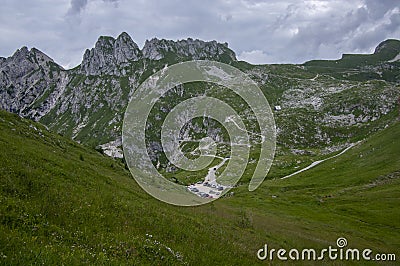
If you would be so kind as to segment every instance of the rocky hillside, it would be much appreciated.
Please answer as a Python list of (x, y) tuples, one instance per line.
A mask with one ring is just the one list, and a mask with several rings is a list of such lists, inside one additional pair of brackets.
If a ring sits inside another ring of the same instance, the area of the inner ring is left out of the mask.
[(50, 128), (74, 139), (94, 146), (119, 139), (123, 114), (130, 96), (139, 83), (156, 70), (166, 65), (185, 60), (202, 59), (210, 59), (229, 63), (236, 62), (236, 57), (233, 51), (229, 49), (226, 43), (222, 44), (215, 41), (208, 42), (190, 39), (177, 41), (152, 39), (146, 42), (141, 51), (128, 34), (124, 32), (115, 39), (111, 37), (101, 36), (96, 43), (94, 48), (86, 50), (81, 64), (70, 70), (65, 70), (42, 52), (34, 48), (29, 50), (25, 47), (18, 50), (9, 58), (1, 58), (0, 87), (0, 108), (42, 122)]
[[(278, 132), (278, 154), (325, 154), (339, 149), (348, 143), (365, 137), (372, 132), (384, 127), (397, 117), (397, 102), (399, 97), (400, 65), (399, 57), (400, 40), (388, 40), (380, 44), (373, 55), (343, 55), (342, 59), (330, 61), (311, 61), (301, 65), (273, 65), (255, 66), (236, 60), (235, 53), (229, 49), (227, 44), (214, 41), (207, 42), (190, 39), (177, 41), (150, 39), (141, 50), (126, 32), (116, 38), (103, 36), (99, 38), (94, 47), (85, 51), (81, 65), (66, 71), (42, 52), (34, 48), (28, 50), (25, 46), (7, 58), (0, 58), (0, 108), (39, 121), (54, 131), (94, 147), (101, 146), (106, 153), (115, 157), (122, 157), (120, 140), (123, 115), (129, 99), (134, 91), (143, 80), (159, 69), (177, 62), (196, 59), (206, 59), (220, 61), (237, 67), (248, 73), (259, 85), (272, 106), (279, 106), (275, 112), (275, 116)], [(233, 96), (223, 88), (209, 87), (202, 84), (179, 87), (164, 97), (157, 107), (149, 121), (150, 125), (157, 126), (165, 113), (184, 98), (202, 94), (212, 95), (225, 101)], [(224, 131), (214, 122), (205, 119), (193, 122), (185, 130), (194, 138), (212, 131), (215, 139), (222, 140), (226, 138)], [(151, 137), (149, 144), (153, 151), (159, 147), (159, 139), (156, 132)], [(233, 100), (230, 104), (237, 105), (241, 112), (246, 113), (240, 102)], [(244, 120), (248, 121), (248, 126), (252, 127), (251, 115), (244, 115)], [(161, 159), (162, 155), (154, 155), (155, 163)]]
[[(66, 72), (57, 64), (53, 60), (43, 53), (35, 48), (30, 49), (29, 51), (27, 47), (23, 47), (15, 52), (10, 58), (2, 58), (0, 65), (0, 96), (0, 108), (10, 111), (18, 113), (23, 116), (39, 119), (46, 113), (45, 109), (50, 109), (54, 106), (55, 102), (48, 92), (57, 87), (65, 87), (65, 81), (67, 77)], [(43, 105), (38, 105), (39, 101), (41, 97), (45, 101)]]

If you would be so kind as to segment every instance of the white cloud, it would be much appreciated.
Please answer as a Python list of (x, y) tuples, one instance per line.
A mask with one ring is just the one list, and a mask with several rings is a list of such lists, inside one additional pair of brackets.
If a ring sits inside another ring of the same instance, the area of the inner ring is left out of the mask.
[(238, 55), (238, 59), (244, 61), (248, 62), (252, 64), (263, 64), (268, 63), (270, 59), (267, 54), (260, 50), (255, 50), (251, 51), (244, 51)]
[(398, 0), (377, 1), (373, 0), (357, 0), (353, 1), (339, 0), (333, 1), (315, 0), (309, 1), (287, 0), (278, 1), (258, 0), (201, 0), (172, 0), (166, 1), (146, 0), (59, 0), (56, 5), (52, 0), (31, 1), (16, 0), (3, 2), (0, 11), (0, 56), (9, 56), (20, 46), (36, 47), (46, 53), (63, 66), (72, 67), (80, 63), (85, 49), (92, 47), (100, 35), (116, 36), (123, 31), (127, 31), (139, 46), (143, 46), (145, 40), (154, 37), (172, 39), (195, 38), (225, 42), (243, 59), (259, 63), (299, 63), (316, 58), (327, 59), (339, 58), (342, 53), (361, 52), (371, 52), (378, 43), (388, 38), (400, 38), (400, 16)]

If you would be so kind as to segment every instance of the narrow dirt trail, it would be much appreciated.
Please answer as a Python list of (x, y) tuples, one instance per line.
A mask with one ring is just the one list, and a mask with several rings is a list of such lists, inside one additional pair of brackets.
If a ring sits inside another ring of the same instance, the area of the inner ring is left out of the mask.
[(353, 143), (349, 145), (350, 146), (344, 149), (344, 150), (337, 154), (328, 158), (321, 160), (316, 161), (312, 163), (308, 166), (297, 171), (289, 175), (283, 177), (280, 179), (285, 179), (293, 176), (310, 169), (321, 163), (330, 159), (332, 159), (342, 155), (343, 154), (356, 145), (360, 143), (360, 140), (359, 142)]

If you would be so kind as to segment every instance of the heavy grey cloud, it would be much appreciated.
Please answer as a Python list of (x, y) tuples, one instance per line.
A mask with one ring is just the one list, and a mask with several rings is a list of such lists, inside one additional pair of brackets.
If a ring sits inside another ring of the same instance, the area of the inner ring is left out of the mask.
[[(70, 8), (68, 9), (67, 14), (68, 15), (75, 15), (80, 14), (83, 9), (87, 6), (88, 2), (88, 0), (71, 0)], [(115, 3), (117, 4), (119, 0), (101, 0), (104, 2), (108, 2)]]
[(87, 5), (87, 0), (71, 0), (71, 5), (67, 13), (67, 14), (72, 15), (79, 14), (83, 8)]
[(0, 56), (9, 56), (18, 48), (24, 45), (41, 49), (59, 63), (68, 68), (73, 67), (80, 63), (84, 50), (93, 46), (99, 35), (116, 36), (124, 30), (142, 47), (145, 40), (154, 37), (172, 39), (180, 39), (189, 37), (223, 42), (227, 42), (240, 58), (255, 63), (299, 63), (312, 59), (328, 59), (339, 58), (342, 53), (361, 53), (372, 52), (378, 43), (388, 38), (400, 38), (400, 6), (398, 0), (362, 0), (348, 1), (344, 0), (328, 1), (319, 0), (301, 1), (293, 0), (273, 1), (251, 0), (185, 0), (158, 1), (154, 0), (75, 0), (53, 1), (49, 0), (33, 1), (3, 1), (0, 13)]

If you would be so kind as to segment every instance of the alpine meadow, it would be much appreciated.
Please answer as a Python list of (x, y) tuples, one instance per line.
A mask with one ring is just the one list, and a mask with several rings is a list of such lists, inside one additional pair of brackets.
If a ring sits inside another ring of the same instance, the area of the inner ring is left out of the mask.
[[(264, 261), (257, 258), (257, 252), (267, 244), (270, 249), (310, 249), (321, 250), (335, 245), (338, 238), (345, 237), (348, 248), (363, 250), (368, 248), (375, 254), (395, 254), (396, 261), (385, 261), (383, 265), (398, 265), (400, 244), (400, 40), (390, 39), (382, 41), (372, 54), (345, 54), (338, 60), (314, 60), (299, 64), (270, 64), (254, 65), (237, 59), (235, 52), (225, 43), (187, 38), (179, 41), (154, 38), (146, 41), (142, 49), (124, 32), (116, 37), (100, 36), (94, 47), (85, 51), (81, 64), (71, 69), (65, 69), (39, 49), (23, 47), (7, 58), (0, 57), (0, 245), (0, 265), (229, 265), (282, 265), (288, 263), (276, 258)], [(197, 158), (199, 154), (199, 139), (209, 137), (217, 143), (218, 155), (207, 168), (197, 171), (178, 169), (163, 152), (161, 128), (170, 111), (182, 101), (199, 96), (212, 97), (229, 104), (241, 117), (251, 144), (249, 160), (238, 183), (225, 194), (217, 191), (218, 187), (210, 187), (207, 196), (220, 195), (218, 199), (208, 204), (194, 207), (173, 206), (151, 197), (137, 183), (125, 160), (122, 133), (125, 111), (137, 88), (151, 75), (174, 64), (192, 60), (218, 61), (241, 70), (257, 84), (268, 101), (272, 111), (276, 128), (276, 147), (271, 169), (262, 184), (255, 191), (249, 191), (248, 186), (260, 155), (260, 127), (247, 103), (226, 87), (206, 82), (193, 82), (176, 86), (160, 97), (149, 114), (146, 126), (146, 148), (153, 165), (169, 181), (184, 187), (202, 183), (212, 167), (217, 180), (226, 167), (232, 148), (228, 145), (231, 137), (221, 123), (207, 116), (190, 119), (180, 131), (181, 149), (187, 158)], [(335, 261), (326, 256), (318, 263), (330, 265), (357, 264), (361, 261)], [(319, 262), (308, 259), (295, 262), (299, 265), (313, 265)], [(364, 261), (364, 265), (376, 265), (376, 261)]]

